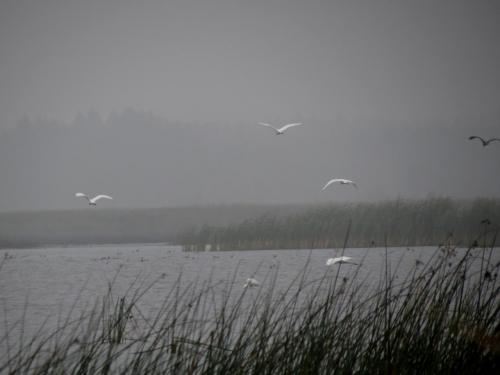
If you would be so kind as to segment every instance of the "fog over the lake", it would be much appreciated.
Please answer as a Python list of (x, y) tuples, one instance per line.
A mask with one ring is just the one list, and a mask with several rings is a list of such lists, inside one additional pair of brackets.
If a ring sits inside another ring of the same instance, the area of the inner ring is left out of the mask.
[[(309, 203), (445, 196), (458, 197), (500, 197), (500, 142), (483, 148), (479, 142), (466, 140), (471, 135), (500, 138), (500, 1), (294, 1), (190, 1), (118, 1), (8, 0), (0, 2), (0, 211), (86, 208), (85, 202), (74, 197), (75, 192), (111, 194), (116, 200), (102, 203), (106, 207), (148, 207), (232, 203)], [(256, 123), (261, 121), (278, 125), (290, 122), (304, 122), (280, 137)], [(321, 188), (332, 177), (353, 179), (361, 188), (357, 191), (347, 186), (336, 186), (322, 193)]]

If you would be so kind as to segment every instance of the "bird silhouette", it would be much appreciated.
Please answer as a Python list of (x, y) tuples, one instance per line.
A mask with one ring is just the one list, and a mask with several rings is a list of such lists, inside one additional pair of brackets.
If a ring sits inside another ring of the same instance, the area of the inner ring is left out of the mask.
[(332, 184), (337, 182), (344, 185), (351, 185), (355, 187), (356, 188), (358, 188), (357, 184), (354, 181), (346, 179), (332, 179), (326, 183), (322, 189), (323, 190), (324, 190), (329, 186)]
[(487, 140), (485, 140), (481, 137), (477, 136), (471, 136), (467, 139), (471, 140), (478, 139), (482, 142), (483, 147), (485, 147), (489, 145), (491, 143), (495, 141), (499, 141), (500, 143), (500, 139), (496, 138), (492, 138)]
[(245, 283), (243, 287), (244, 288), (246, 288), (251, 287), (249, 288), (255, 287), (260, 285), (260, 284), (256, 279), (252, 278), (248, 278)]
[(336, 264), (350, 264), (357, 265), (359, 264), (351, 261), (352, 258), (350, 257), (344, 256), (340, 256), (342, 257), (330, 258), (326, 261), (326, 265), (328, 266)]
[(269, 124), (260, 122), (258, 124), (262, 126), (269, 127), (275, 130), (276, 134), (276, 135), (280, 135), (284, 134), (284, 131), (292, 127), (302, 125), (302, 123), (294, 123), (288, 124), (280, 128), (277, 128)]
[(75, 196), (77, 197), (81, 197), (87, 200), (90, 206), (96, 206), (97, 204), (96, 202), (101, 199), (107, 199), (111, 200), (114, 199), (110, 196), (106, 195), (98, 195), (92, 198), (91, 198), (85, 194), (81, 193), (76, 193)]

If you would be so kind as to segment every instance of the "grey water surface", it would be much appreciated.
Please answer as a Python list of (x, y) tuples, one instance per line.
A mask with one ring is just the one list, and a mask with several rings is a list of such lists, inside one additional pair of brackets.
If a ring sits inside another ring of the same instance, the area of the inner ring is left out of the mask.
[[(433, 262), (440, 252), (436, 247), (414, 248), (395, 248), (345, 249), (342, 253), (353, 258), (361, 266), (345, 264), (327, 267), (325, 263), (328, 258), (341, 255), (342, 249), (231, 251), (223, 252), (183, 252), (180, 247), (155, 244), (132, 244), (83, 247), (60, 247), (13, 250), (1, 250), (0, 255), (3, 262), (0, 272), (0, 329), (2, 340), (1, 347), (5, 349), (5, 337), (7, 332), (11, 343), (19, 340), (20, 335), (31, 338), (41, 327), (48, 332), (58, 327), (68, 316), (77, 317), (106, 295), (111, 284), (114, 297), (129, 296), (136, 290), (150, 288), (141, 295), (138, 305), (143, 315), (153, 317), (174, 287), (183, 290), (190, 285), (200, 289), (209, 285), (213, 285), (216, 304), (224, 292), (232, 288), (234, 293), (241, 294), (246, 278), (256, 278), (262, 285), (250, 291), (245, 297), (251, 299), (257, 291), (273, 287), (278, 294), (285, 290), (301, 275), (309, 282), (320, 280), (325, 276), (335, 276), (338, 271), (341, 278), (354, 278), (367, 286), (376, 286), (388, 269), (402, 280), (419, 263)], [(490, 263), (495, 265), (500, 259), (499, 252), (494, 249)], [(467, 249), (456, 249), (458, 255), (452, 259), (458, 259)], [(482, 249), (475, 249), (475, 253), (478, 257)]]

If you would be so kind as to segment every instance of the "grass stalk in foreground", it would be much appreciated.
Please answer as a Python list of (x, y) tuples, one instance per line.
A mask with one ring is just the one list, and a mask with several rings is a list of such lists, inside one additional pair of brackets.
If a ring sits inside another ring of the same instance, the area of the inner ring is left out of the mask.
[(479, 374), (500, 373), (500, 306), (498, 274), (499, 264), (491, 264), (492, 253), (497, 250), (492, 247), (471, 248), (458, 260), (453, 249), (439, 248), (427, 264), (416, 264), (412, 270), (403, 275), (392, 269), (387, 260), (379, 285), (367, 286), (366, 280), (359, 280), (358, 267), (348, 279), (331, 270), (317, 280), (309, 280), (309, 265), (297, 276), (286, 290), (276, 290), (274, 274), (258, 289), (242, 289), (231, 280), (222, 291), (215, 284), (196, 280), (186, 286), (178, 280), (154, 315), (147, 316), (142, 312), (141, 299), (153, 284), (131, 288), (127, 295), (115, 298), (112, 287), (102, 300), (76, 320), (68, 319), (56, 330), (44, 336), (25, 338), (19, 346), (12, 345), (12, 336), (6, 331), (1, 342), (8, 347), (7, 355), (0, 360), (0, 373), (23, 374), (153, 374), (157, 373), (216, 374), (375, 374), (379, 373), (418, 374)]

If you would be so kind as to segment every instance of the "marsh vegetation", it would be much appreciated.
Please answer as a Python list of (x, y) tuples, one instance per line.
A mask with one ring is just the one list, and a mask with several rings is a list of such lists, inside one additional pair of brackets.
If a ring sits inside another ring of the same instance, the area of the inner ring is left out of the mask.
[(477, 233), (486, 230), (490, 233), (495, 227), (493, 223), (500, 223), (500, 201), (492, 199), (479, 199), (472, 201), (461, 201), (444, 198), (433, 198), (422, 200), (398, 200), (374, 203), (336, 204), (316, 206), (288, 215), (275, 215), (270, 211), (255, 218), (224, 226), (205, 226), (185, 232), (177, 240), (187, 251), (206, 251), (280, 249), (293, 249), (334, 248), (342, 246), (348, 223), (352, 222), (349, 240), (349, 247), (420, 246), (436, 246), (440, 244), (465, 247), (473, 242)]
[(0, 340), (6, 351), (0, 362), (0, 372), (16, 374), (144, 374), (167, 373), (206, 374), (285, 374), (380, 373), (448, 373), (475, 374), (497, 373), (500, 369), (500, 329), (499, 264), (493, 242), (483, 235), (474, 242), (488, 244), (480, 248), (472, 247), (459, 253), (452, 247), (439, 247), (424, 264), (417, 262), (412, 269), (403, 273), (390, 260), (390, 254), (385, 253), (385, 262), (375, 283), (360, 277), (363, 264), (352, 268), (347, 277), (342, 266), (326, 269), (325, 275), (312, 275), (307, 264), (285, 290), (276, 290), (272, 272), (266, 282), (255, 288), (243, 288), (229, 279), (222, 288), (215, 288), (214, 282), (199, 280), (186, 284), (174, 283), (166, 293), (163, 301), (153, 314), (144, 314), (142, 297), (156, 284), (133, 284), (125, 294), (116, 295), (111, 281), (106, 294), (78, 316), (61, 320), (57, 329), (28, 337), (13, 337), (13, 330), (5, 330)]

